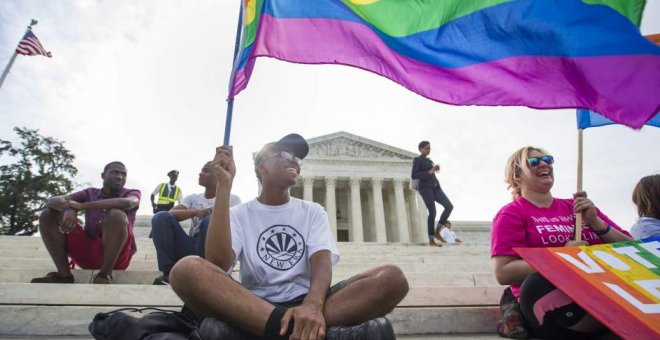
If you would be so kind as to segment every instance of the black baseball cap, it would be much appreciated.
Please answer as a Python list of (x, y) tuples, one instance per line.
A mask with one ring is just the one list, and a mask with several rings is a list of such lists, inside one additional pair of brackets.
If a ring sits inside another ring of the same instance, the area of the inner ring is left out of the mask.
[(264, 157), (270, 156), (271, 154), (286, 148), (291, 150), (295, 156), (303, 160), (307, 155), (309, 151), (309, 147), (305, 139), (301, 135), (294, 133), (285, 136), (278, 141), (265, 144), (255, 157), (254, 161), (255, 167), (260, 164)]
[(179, 171), (177, 170), (171, 170), (171, 171), (167, 173), (167, 176), (177, 175), (177, 176), (179, 175)]

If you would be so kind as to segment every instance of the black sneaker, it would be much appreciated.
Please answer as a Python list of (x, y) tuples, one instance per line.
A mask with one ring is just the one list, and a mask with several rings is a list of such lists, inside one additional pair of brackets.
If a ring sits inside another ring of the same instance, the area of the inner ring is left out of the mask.
[(153, 281), (153, 285), (169, 285), (169, 276), (167, 275), (161, 275), (163, 276), (158, 277)]
[(199, 332), (203, 340), (204, 339), (220, 339), (243, 340), (251, 340), (262, 339), (260, 337), (246, 333), (224, 322), (214, 318), (207, 317), (204, 318), (199, 327)]
[(387, 318), (384, 317), (370, 320), (355, 326), (340, 326), (328, 328), (326, 332), (326, 340), (370, 340), (374, 339), (383, 340), (395, 340), (395, 335), (391, 324)]

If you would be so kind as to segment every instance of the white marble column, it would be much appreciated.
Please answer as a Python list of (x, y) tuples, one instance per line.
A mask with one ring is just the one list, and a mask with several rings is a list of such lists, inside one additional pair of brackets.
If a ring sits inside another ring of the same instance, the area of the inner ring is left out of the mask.
[(382, 178), (372, 178), (372, 188), (374, 204), (374, 211), (376, 234), (376, 242), (387, 242), (386, 225), (385, 223), (384, 208), (382, 192)]
[(336, 201), (336, 177), (325, 177), (326, 202), (326, 209), (329, 220), (332, 233), (333, 237), (337, 240), (337, 223), (336, 212), (337, 208)]
[(398, 226), (399, 242), (410, 242), (410, 237), (407, 217), (406, 212), (405, 201), (403, 189), (403, 179), (394, 179), (394, 188), (395, 198)]
[(384, 197), (385, 211), (385, 215), (386, 227), (388, 238), (388, 242), (400, 242), (399, 232), (398, 231), (398, 225), (395, 200), (395, 192), (392, 186), (392, 189), (385, 187), (383, 193)]
[(410, 190), (408, 193), (408, 202), (410, 209), (410, 220), (412, 228), (411, 229), (411, 239), (415, 242), (423, 242), (427, 241), (427, 237), (423, 235), (427, 233), (422, 231), (422, 226), (418, 223), (420, 223), (419, 215), (420, 213), (418, 209), (417, 202), (417, 192), (414, 190)]
[(419, 225), (421, 226), (422, 234), (424, 238), (425, 241), (428, 242), (428, 236), (429, 238), (427, 224), (428, 215), (428, 211), (424, 202), (421, 196), (418, 192), (415, 192), (415, 196), (417, 201), (418, 211)]
[(313, 201), (313, 190), (314, 178), (312, 177), (304, 177), (303, 180), (304, 189), (303, 196), (303, 200), (312, 201)]
[(362, 201), (360, 197), (360, 178), (350, 178), (351, 194), (351, 237), (352, 242), (364, 242), (362, 219), (362, 214), (361, 207)]

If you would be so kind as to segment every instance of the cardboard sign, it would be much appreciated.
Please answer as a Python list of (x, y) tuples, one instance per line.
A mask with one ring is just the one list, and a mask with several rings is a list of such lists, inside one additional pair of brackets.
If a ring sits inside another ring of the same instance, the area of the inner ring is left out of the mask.
[(634, 241), (590, 246), (541, 248), (513, 248), (519, 255), (549, 281), (612, 331), (625, 339), (660, 339), (660, 237), (646, 241)]

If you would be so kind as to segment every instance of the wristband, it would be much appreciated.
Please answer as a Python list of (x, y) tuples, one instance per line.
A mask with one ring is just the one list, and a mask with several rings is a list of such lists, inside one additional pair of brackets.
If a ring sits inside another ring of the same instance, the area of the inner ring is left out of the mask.
[(606, 234), (611, 230), (611, 226), (608, 224), (606, 224), (606, 228), (604, 230), (598, 231), (594, 231), (598, 236), (602, 236)]
[(64, 209), (65, 213), (67, 211), (75, 211), (73, 212), (78, 213), (78, 210), (75, 209), (70, 207), (68, 207)]

